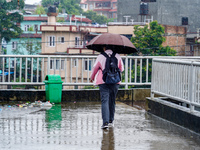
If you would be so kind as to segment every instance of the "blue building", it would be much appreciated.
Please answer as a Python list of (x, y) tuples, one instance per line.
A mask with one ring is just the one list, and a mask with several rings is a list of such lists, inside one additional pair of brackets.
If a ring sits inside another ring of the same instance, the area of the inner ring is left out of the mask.
[(41, 52), (41, 40), (42, 32), (40, 32), (40, 25), (45, 22), (47, 22), (47, 18), (48, 19), (46, 15), (24, 15), (24, 19), (20, 24), (20, 26), (23, 31), (23, 33), (17, 38), (12, 38), (10, 42), (7, 43), (7, 55), (23, 54), (24, 55), (33, 55)]

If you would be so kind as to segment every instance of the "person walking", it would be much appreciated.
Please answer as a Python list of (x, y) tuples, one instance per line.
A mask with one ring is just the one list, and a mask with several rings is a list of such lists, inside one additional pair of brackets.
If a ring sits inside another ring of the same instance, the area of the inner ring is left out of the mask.
[[(100, 128), (105, 129), (109, 127), (110, 126), (114, 126), (113, 120), (114, 122), (115, 106), (115, 101), (119, 86), (120, 82), (113, 84), (107, 84), (103, 79), (103, 70), (105, 69), (106, 65), (106, 59), (105, 54), (99, 54), (92, 69), (92, 72), (90, 78), (90, 82), (94, 82), (94, 84), (99, 86), (100, 91), (101, 103), (101, 110), (103, 122), (103, 124)], [(119, 54), (117, 53), (115, 54), (114, 52), (116, 58), (118, 62), (117, 62), (119, 70), (122, 72), (124, 71), (124, 67), (123, 62)], [(109, 47), (110, 46), (105, 46), (104, 45), (103, 50), (110, 58), (112, 56), (113, 52)]]

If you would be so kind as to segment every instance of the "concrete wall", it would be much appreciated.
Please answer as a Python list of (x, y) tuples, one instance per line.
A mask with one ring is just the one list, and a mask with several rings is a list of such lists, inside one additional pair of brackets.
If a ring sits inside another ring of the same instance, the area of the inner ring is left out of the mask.
[[(200, 0), (191, 0), (193, 1), (185, 0), (155, 0), (158, 2), (155, 2), (149, 3), (149, 15), (153, 15), (154, 20), (158, 20), (159, 25), (160, 24), (170, 25), (181, 26), (182, 24), (182, 17), (188, 17), (189, 26), (187, 27), (189, 28), (188, 32), (196, 32), (196, 28), (200, 28), (200, 23), (199, 25), (200, 19), (198, 13), (199, 8)], [(123, 16), (131, 15), (130, 19), (134, 19), (134, 21), (141, 21), (141, 15), (139, 15), (140, 9), (140, 0), (118, 0), (118, 21), (125, 21), (125, 19)], [(149, 17), (151, 16), (146, 16)]]
[[(40, 100), (41, 101), (45, 101), (45, 90), (0, 90), (0, 101), (9, 101), (7, 102), (22, 101), (26, 102), (28, 101), (32, 102)], [(62, 102), (85, 101), (100, 101), (100, 97), (99, 90), (63, 90), (62, 93)], [(118, 92), (116, 100), (121, 101), (130, 101), (134, 100), (136, 101), (141, 100), (145, 101), (146, 97), (149, 97), (150, 95), (150, 89), (131, 89), (127, 90), (123, 89), (120, 89)]]
[(184, 107), (177, 104), (176, 104), (162, 100), (160, 100), (156, 98), (152, 99), (148, 98), (147, 101), (148, 108), (148, 112), (162, 118), (174, 123), (181, 126), (189, 129), (197, 133), (200, 133), (200, 112), (190, 113), (190, 112), (189, 108)]

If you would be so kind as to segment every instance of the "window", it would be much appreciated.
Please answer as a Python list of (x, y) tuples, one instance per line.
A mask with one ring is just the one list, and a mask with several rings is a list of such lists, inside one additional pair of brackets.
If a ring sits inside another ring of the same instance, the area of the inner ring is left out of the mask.
[(121, 34), (126, 37), (127, 37), (130, 41), (132, 37), (132, 34)]
[(63, 44), (65, 42), (64, 37), (58, 37), (58, 42)]
[(77, 60), (75, 58), (73, 61), (73, 67), (77, 67)]
[(47, 39), (48, 37), (47, 44), (48, 46), (53, 47), (55, 46), (55, 36), (48, 36)]
[(28, 29), (32, 26), (30, 25), (25, 25), (24, 27), (24, 31), (28, 31)]
[(93, 5), (91, 3), (89, 6), (90, 11), (91, 10), (93, 10)]
[[(91, 71), (92, 65), (92, 61), (91, 60), (87, 61), (89, 60), (85, 60), (84, 66), (85, 64), (84, 69), (84, 70), (88, 70), (88, 68), (90, 72)], [(89, 63), (89, 69), (88, 66), (88, 61)]]
[(200, 28), (197, 28), (197, 38), (199, 38), (200, 36)]
[(95, 7), (97, 8), (102, 7), (102, 3), (97, 2), (96, 4), (95, 2)]
[(38, 31), (38, 25), (36, 23), (34, 26), (34, 31)]
[[(54, 59), (52, 60), (50, 60), (50, 69), (54, 69), (54, 62), (57, 63), (55, 64), (56, 70), (58, 70), (60, 69), (60, 60), (56, 60), (54, 61)], [(65, 69), (64, 68), (64, 60), (61, 60), (61, 70)]]
[(79, 38), (79, 37), (75, 37), (75, 47), (79, 47), (79, 41), (80, 43)]
[(109, 2), (103, 2), (102, 5), (102, 7), (111, 7), (111, 3)]
[(11, 66), (13, 69), (14, 65), (14, 60), (12, 60), (11, 62)]
[(109, 2), (104, 2), (100, 3), (102, 2), (99, 2), (95, 3), (95, 8), (106, 7), (111, 7), (111, 3)]
[(12, 42), (12, 48), (13, 50), (17, 48), (17, 42), (15, 41), (16, 42)]
[(87, 4), (81, 4), (81, 8), (83, 9), (87, 9)]

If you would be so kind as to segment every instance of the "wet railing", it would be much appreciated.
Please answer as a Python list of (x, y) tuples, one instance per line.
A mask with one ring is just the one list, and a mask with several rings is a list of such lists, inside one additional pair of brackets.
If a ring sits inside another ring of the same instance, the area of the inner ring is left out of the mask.
[[(0, 85), (1, 89), (13, 88), (13, 85), (25, 85), (23, 86), (32, 85), (40, 86), (44, 85), (43, 81), (45, 80), (45, 76), (49, 74), (59, 74), (63, 81), (63, 86), (90, 86), (94, 83), (90, 83), (89, 80), (92, 68), (95, 62), (97, 56), (85, 55), (24, 55), (0, 55), (0, 71), (1, 69), (0, 76)], [(122, 56), (123, 61), (125, 70), (122, 74), (122, 85), (127, 89), (130, 87), (137, 86), (151, 85), (151, 66), (153, 58), (182, 58), (193, 59), (196, 57), (164, 57), (142, 56)]]
[(197, 60), (184, 60), (178, 59), (180, 60), (168, 59), (153, 59), (152, 76), (152, 83), (151, 87), (152, 99), (154, 96), (154, 94), (162, 95), (177, 101), (185, 103), (190, 105), (190, 110), (193, 111), (195, 106), (200, 108), (200, 63), (197, 58)]

